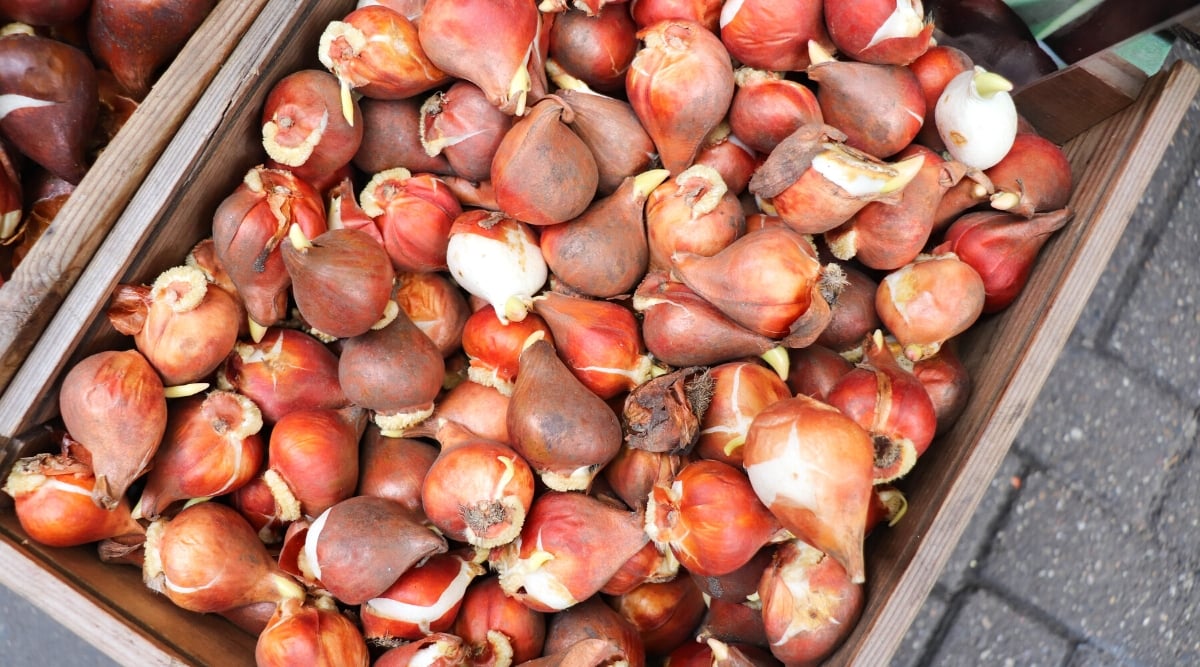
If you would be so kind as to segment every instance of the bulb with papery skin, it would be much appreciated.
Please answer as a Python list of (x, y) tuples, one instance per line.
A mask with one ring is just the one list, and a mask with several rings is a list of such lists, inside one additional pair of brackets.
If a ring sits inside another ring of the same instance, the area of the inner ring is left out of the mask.
[(312, 336), (299, 330), (275, 327), (267, 330), (260, 342), (238, 342), (218, 372), (217, 383), (220, 388), (234, 390), (250, 398), (261, 410), (265, 422), (274, 423), (290, 412), (301, 409), (342, 408), (350, 403), (341, 388), (338, 378), (338, 358), (330, 348)]
[(465, 441), (443, 444), (439, 455), (427, 472), (422, 487), (422, 506), (427, 517), (447, 538), (485, 549), (500, 546), (514, 539), (520, 532), (534, 497), (534, 475), (528, 463), (515, 451), (505, 443), (469, 436)]
[(160, 273), (151, 286), (133, 285), (118, 285), (112, 296), (107, 313), (109, 320), (118, 331), (133, 336), (135, 345), (162, 376), (167, 385), (179, 385), (202, 380), (218, 368), (235, 346), (244, 315), (235, 297), (208, 281), (204, 273), (198, 268), (184, 265)]
[(730, 190), (719, 173), (714, 168), (704, 165), (693, 165), (657, 187), (648, 196), (645, 209), (645, 224), (650, 253), (649, 264), (650, 269), (671, 269), (671, 257), (678, 252), (709, 256), (715, 255), (741, 236), (745, 229), (745, 216), (736, 194)]
[(77, 546), (113, 537), (143, 535), (145, 530), (132, 518), (128, 502), (123, 498), (110, 510), (100, 507), (91, 499), (95, 478), (89, 466), (70, 455), (39, 454), (17, 460), (8, 475), (2, 490), (13, 498), (16, 516), (23, 530), (36, 543), (54, 547)]
[(540, 315), (533, 311), (518, 322), (504, 322), (490, 304), (477, 310), (469, 316), (463, 330), (462, 347), (469, 359), (468, 378), (473, 381), (496, 389), (507, 396), (511, 396), (518, 370), (518, 361), (523, 345), (532, 334), (539, 332), (553, 343), (549, 327)]
[(985, 174), (991, 181), (996, 190), (988, 199), (992, 208), (1007, 211), (1030, 219), (1036, 214), (1058, 210), (1067, 206), (1072, 190), (1072, 173), (1069, 161), (1061, 148), (1044, 137), (1028, 133), (1021, 133), (1016, 136), (1010, 149), (999, 162), (986, 170)]
[(263, 106), (262, 117), (263, 146), (269, 157), (311, 183), (322, 184), (330, 173), (350, 163), (362, 144), (365, 126), (357, 102), (353, 102), (350, 119), (343, 114), (339, 83), (335, 77), (324, 70), (304, 69), (293, 73), (279, 80), (271, 89)]
[(505, 594), (496, 575), (487, 574), (471, 582), (465, 594), (453, 627), (453, 634), (462, 638), (469, 648), (473, 657), (469, 665), (481, 667), (508, 664), (505, 659), (517, 664), (542, 656), (546, 632), (546, 618), (544, 613), (530, 608), (518, 600)]
[(735, 71), (735, 80), (738, 86), (732, 101), (729, 116), (729, 123), (734, 134), (753, 149), (766, 155), (781, 141), (804, 124), (824, 121), (815, 93), (800, 83), (784, 78), (780, 72), (757, 69), (744, 66)]
[(584, 212), (595, 196), (599, 182), (599, 171), (591, 149), (569, 126), (573, 118), (573, 109), (557, 96), (549, 94), (532, 107), (527, 116), (516, 121), (500, 141), (491, 164), (490, 178), (499, 207), (506, 215), (530, 224), (540, 226), (566, 222)]
[(774, 402), (792, 396), (789, 388), (776, 372), (759, 363), (747, 361), (730, 361), (711, 368), (709, 374), (713, 381), (711, 399), (703, 416), (695, 450), (698, 456), (740, 467), (743, 463), (745, 438), (755, 415)]
[(682, 567), (699, 576), (719, 576), (733, 571), (749, 562), (758, 551), (782, 531), (779, 521), (756, 496), (749, 480), (741, 469), (720, 461), (700, 460), (685, 465), (670, 484), (657, 484), (650, 494), (646, 510), (646, 531), (652, 540), (670, 547)]
[(874, 475), (874, 448), (869, 432), (828, 404), (801, 395), (773, 403), (756, 416), (747, 435), (744, 451), (744, 467), (757, 495), (791, 533), (822, 550), (843, 565), (854, 582), (861, 583), (866, 578), (863, 545), (867, 512), (873, 497)]
[(68, 182), (78, 184), (90, 166), (85, 154), (90, 135), (97, 121), (98, 89), (95, 66), (83, 51), (64, 42), (31, 34), (13, 34), (0, 39), (0, 95), (4, 96), (5, 104), (0, 117), (0, 132), (22, 154)]
[(426, 155), (443, 157), (449, 164), (455, 175), (474, 181), (489, 180), (492, 161), (501, 141), (512, 125), (513, 119), (492, 104), (481, 89), (468, 81), (458, 80), (444, 91), (433, 92), (421, 105), (418, 126), (420, 141)]
[(839, 562), (800, 540), (794, 540), (780, 546), (771, 565), (763, 574), (759, 587), (764, 625), (772, 654), (787, 664), (812, 664), (825, 658), (839, 646), (853, 629), (862, 610), (865, 597), (861, 582), (855, 582)]
[(900, 192), (919, 171), (923, 158), (917, 156), (888, 164), (846, 145), (846, 134), (828, 125), (810, 124), (801, 127), (777, 146), (755, 173), (748, 186), (750, 192), (768, 203), (778, 216), (792, 229), (803, 234), (823, 233), (840, 225), (871, 201), (897, 201)]
[[(514, 116), (522, 116), (532, 107), (545, 87), (544, 73), (530, 70), (531, 50), (538, 50), (544, 20), (535, 3), (518, 0), (489, 1), (481, 0), (427, 0), (420, 21), (420, 45), (430, 60), (439, 68), (454, 77), (472, 82), (484, 91), (493, 105)], [(482, 32), (478, 26), (489, 26)]]
[(291, 294), (304, 321), (313, 328), (328, 336), (346, 338), (365, 333), (384, 319), (391, 297), (395, 275), (385, 249), (367, 232), (346, 228), (328, 230), (313, 238), (307, 238), (295, 224), (280, 251), (291, 282)]
[[(440, 70), (422, 50), (416, 25), (402, 14), (381, 6), (367, 6), (351, 11), (340, 20), (329, 22), (320, 37), (318, 56), (322, 64), (339, 79), (343, 88), (343, 104), (350, 99), (349, 90), (356, 90), (366, 96), (381, 99), (404, 99), (432, 89), (450, 80), (450, 75)], [(347, 116), (348, 122), (359, 122)]]
[(274, 495), (284, 521), (296, 520), (303, 516), (313, 517), (354, 494), (359, 474), (358, 443), (366, 424), (362, 409), (353, 407), (342, 410), (298, 410), (285, 415), (272, 427), (267, 448), (267, 469), (262, 476)]
[(632, 390), (650, 379), (654, 371), (654, 365), (642, 342), (637, 320), (632, 311), (616, 302), (571, 296), (549, 291), (534, 298), (534, 310), (547, 323), (559, 355), (583, 385), (601, 398), (608, 399)]
[(359, 202), (363, 211), (374, 220), (393, 267), (399, 272), (429, 272), (447, 269), (446, 254), (451, 227), (454, 221), (462, 212), (462, 207), (441, 178), (429, 173), (413, 173), (401, 166), (375, 173), (360, 193)]
[(519, 538), (489, 552), (489, 565), (498, 574), (503, 591), (538, 611), (553, 612), (571, 607), (596, 594), (606, 581), (649, 540), (640, 524), (640, 516), (581, 493), (549, 491), (537, 496)]
[(596, 164), (598, 176), (596, 191), (598, 195), (609, 195), (627, 178), (645, 172), (654, 166), (657, 155), (654, 143), (642, 125), (630, 104), (622, 99), (594, 93), (590, 90), (576, 87), (556, 76), (555, 80), (562, 88), (554, 94), (570, 107), (572, 113), (569, 119), (564, 117), (572, 131), (579, 136), (590, 151)]
[(597, 595), (570, 608), (556, 613), (550, 617), (547, 627), (546, 638), (543, 652), (547, 655), (553, 655), (569, 649), (580, 640), (596, 638), (608, 641), (618, 648), (630, 667), (641, 667), (645, 665), (645, 651), (641, 637), (636, 628)]
[(623, 92), (626, 73), (637, 50), (636, 26), (629, 12), (628, 3), (606, 3), (593, 17), (582, 11), (566, 11), (555, 17), (549, 35), (549, 57), (570, 74), (584, 81), (592, 88), (605, 94), (617, 94)]
[(933, 254), (920, 256), (910, 263), (886, 275), (880, 282), (876, 295), (876, 308), (884, 327), (898, 339), (906, 357), (914, 361), (935, 354), (944, 342), (968, 329), (982, 314), (986, 297), (986, 288), (978, 272), (952, 252), (943, 251)]
[(106, 350), (88, 355), (71, 367), (62, 381), (58, 398), (60, 413), (67, 432), (89, 452), (96, 480), (91, 496), (97, 505), (109, 509), (116, 507), (130, 486), (147, 471), (160, 444), (167, 425), (167, 403), (164, 386), (158, 374), (142, 354), (135, 350)]
[(124, 2), (117, 0), (94, 0), (88, 16), (87, 41), (93, 55), (102, 66), (111, 71), (124, 88), (139, 100), (147, 95), (155, 79), (179, 52), (194, 32), (204, 21), (217, 2), (213, 0), (144, 0), (137, 2)]
[(232, 392), (214, 391), (203, 397), (189, 397), (172, 404), (169, 408), (167, 428), (138, 502), (139, 515), (152, 521), (177, 501), (209, 498), (230, 493), (250, 481), (258, 471), (265, 457), (265, 448), (260, 431), (263, 425), (261, 411), (247, 398)]
[(348, 605), (359, 605), (382, 594), (405, 572), (433, 555), (446, 552), (447, 546), (445, 539), (418, 521), (404, 508), (390, 499), (356, 496), (334, 504), (314, 519), (303, 539), (303, 547), (298, 555), (300, 567), (307, 577), (317, 582), (338, 600)]
[(710, 30), (695, 22), (680, 20), (665, 20), (642, 28), (637, 35), (644, 45), (634, 58), (626, 78), (627, 98), (657, 147), (663, 167), (677, 175), (692, 164), (708, 133), (725, 118), (735, 90), (732, 62), (723, 44)]
[(816, 41), (832, 51), (833, 47), (826, 26), (822, 0), (733, 0), (722, 4), (720, 18), (720, 37), (733, 57), (746, 66), (773, 71), (803, 71), (810, 63), (806, 47), (809, 41)]
[(417, 640), (431, 633), (449, 631), (452, 627), (469, 584), (484, 572), (483, 566), (459, 553), (446, 553), (434, 555), (406, 571), (386, 590), (377, 597), (368, 600), (361, 605), (360, 612), (364, 636), (368, 641), (397, 639)]
[(600, 469), (616, 455), (622, 443), (622, 430), (618, 417), (608, 404), (579, 381), (546, 340), (536, 339), (521, 350), (518, 373), (507, 413), (507, 424), (511, 445), (529, 464), (548, 487), (561, 491), (586, 489)]
[(245, 519), (233, 509), (216, 502), (204, 502), (185, 508), (172, 518), (154, 521), (147, 530), (143, 571), (143, 580), (150, 589), (164, 595), (179, 607), (199, 613), (220, 612), (260, 602), (280, 603), (305, 599), (305, 590), (299, 582), (280, 568)]
[(906, 65), (920, 56), (931, 46), (934, 24), (925, 14), (921, 0), (862, 0), (855, 2), (842, 2), (826, 0), (824, 4), (825, 21), (832, 43), (849, 58), (868, 63)]
[(255, 662), (258, 667), (284, 667), (300, 664), (323, 665), (344, 665), (348, 667), (366, 667), (371, 660), (362, 633), (351, 619), (335, 608), (305, 604), (301, 601), (288, 600), (281, 604), (258, 637), (255, 649)]

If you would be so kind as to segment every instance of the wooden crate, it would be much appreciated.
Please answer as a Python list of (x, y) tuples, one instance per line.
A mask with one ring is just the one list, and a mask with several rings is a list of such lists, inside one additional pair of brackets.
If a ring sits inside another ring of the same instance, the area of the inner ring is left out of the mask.
[[(1200, 90), (1200, 70), (1184, 63), (1151, 78), (1132, 105), (1070, 140), (1066, 149), (1078, 181), (1071, 203), (1077, 216), (1048, 243), (1022, 297), (1006, 311), (983, 321), (963, 339), (964, 357), (976, 383), (970, 403), (955, 428), (933, 444), (929, 453), (903, 483), (911, 504), (907, 515), (897, 527), (875, 531), (867, 544), (867, 604), (859, 624), (830, 664), (886, 665), (944, 565), (1006, 453), (1110, 257), (1140, 196), (1189, 104)], [(314, 45), (325, 22), (347, 12), (352, 0), (314, 1), (297, 10), (293, 1), (271, 0), (197, 106), (78, 282), (0, 401), (0, 441), (9, 460), (40, 449), (36, 426), (54, 417), (58, 382), (72, 361), (99, 349), (129, 346), (107, 323), (103, 310), (113, 287), (120, 282), (150, 281), (160, 270), (178, 263), (195, 242), (208, 235), (215, 206), (260, 158), (258, 114), (267, 89), (285, 74), (316, 63)], [(250, 665), (253, 661), (253, 639), (223, 620), (184, 612), (143, 588), (136, 569), (101, 564), (89, 548), (49, 549), (26, 541), (12, 513), (0, 508), (0, 582), (26, 595), (117, 660), (131, 664)]]
[(220, 0), (162, 75), (131, 117), (104, 150), (44, 234), (0, 291), (0, 391), (7, 385), (105, 237), (211, 79), (225, 61), (266, 0)]

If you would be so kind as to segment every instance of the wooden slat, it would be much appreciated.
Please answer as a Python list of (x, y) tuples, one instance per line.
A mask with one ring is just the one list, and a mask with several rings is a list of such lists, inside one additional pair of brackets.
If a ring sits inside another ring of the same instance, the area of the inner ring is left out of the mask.
[(223, 63), (266, 0), (222, 0), (212, 11), (161, 76), (119, 133), (102, 152), (55, 219), (0, 290), (0, 391), (6, 386), (93, 255), (196, 100)]
[(325, 23), (354, 8), (351, 0), (312, 1), (298, 8), (294, 0), (269, 0), (239, 46), (205, 92), (139, 190), (46, 328), (46, 334), (32, 346), (28, 357), (0, 397), (0, 446), (23, 432), (56, 416), (59, 372), (75, 360), (100, 349), (117, 347), (123, 339), (102, 316), (114, 287), (121, 282), (151, 282), (158, 272), (181, 262), (194, 243), (210, 233), (212, 215), (223, 196), (233, 190), (248, 169), (262, 159), (260, 113), (269, 84), (302, 67), (319, 67), (314, 46)]
[(964, 361), (972, 371), (975, 384), (970, 404), (951, 432), (937, 441), (902, 485), (910, 500), (909, 512), (898, 526), (872, 536), (868, 549), (868, 602), (859, 625), (829, 664), (873, 666), (887, 664), (930, 591), (1021, 426), (1116, 245), (1148, 181), (1190, 103), (1200, 91), (1200, 70), (1182, 61), (1150, 82), (1137, 104), (1089, 131), (1066, 148), (1074, 168), (1082, 175), (1071, 200), (1077, 217), (1048, 243), (1020, 299), (1001, 315), (981, 324), (963, 339)]
[(1041, 134), (1055, 143), (1062, 144), (1131, 104), (1138, 96), (1148, 77), (1143, 71), (1111, 51), (1104, 51), (1042, 78), (1015, 92), (1014, 100), (1022, 114)]

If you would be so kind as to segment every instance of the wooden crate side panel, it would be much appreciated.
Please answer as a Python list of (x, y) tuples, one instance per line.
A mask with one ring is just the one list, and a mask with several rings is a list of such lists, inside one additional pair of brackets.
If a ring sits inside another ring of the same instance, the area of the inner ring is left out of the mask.
[(309, 3), (298, 9), (294, 1), (272, 0), (262, 9), (259, 18), (206, 91), (146, 179), (146, 187), (138, 192), (57, 312), (0, 399), (0, 445), (57, 415), (57, 387), (64, 368), (91, 352), (128, 345), (128, 340), (113, 329), (103, 314), (113, 289), (120, 282), (149, 282), (165, 268), (181, 263), (193, 244), (210, 233), (212, 215), (220, 201), (238, 184), (248, 169), (263, 159), (259, 121), (262, 103), (272, 82), (301, 67), (317, 67), (315, 43), (324, 25), (353, 8), (353, 2), (345, 0)]
[(128, 122), (104, 150), (49, 227), (0, 290), (0, 390), (4, 389), (89, 261), (196, 100), (235, 46), (266, 0), (224, 0), (217, 5), (157, 81)]
[(1048, 243), (1021, 298), (1005, 312), (964, 336), (964, 358), (975, 383), (971, 403), (953, 429), (931, 447), (932, 458), (922, 461), (901, 485), (911, 500), (909, 512), (898, 526), (873, 537), (869, 545), (868, 602), (859, 625), (829, 664), (880, 665), (889, 661), (945, 564), (1030, 409), (1098, 279), (1146, 185), (1186, 109), (1200, 89), (1200, 70), (1184, 62), (1151, 81), (1138, 103), (1074, 140), (1066, 150), (1080, 178), (1071, 202), (1077, 217)]

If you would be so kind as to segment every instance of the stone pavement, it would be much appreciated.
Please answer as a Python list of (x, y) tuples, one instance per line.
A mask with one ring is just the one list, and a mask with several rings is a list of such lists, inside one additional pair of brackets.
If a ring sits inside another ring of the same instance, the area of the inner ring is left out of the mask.
[[(1191, 106), (1027, 420), (941, 576), (893, 660), (893, 667), (989, 665), (1080, 667), (1200, 665), (1200, 469), (1197, 423), (1200, 405), (1200, 99)], [(1200, 64), (1200, 52), (1179, 40), (1170, 55)]]
[[(1074, 667), (1200, 665), (1200, 447), (1196, 438), (1200, 407), (1200, 179), (1200, 103), (1194, 101), (1028, 419), (938, 582), (892, 662), (894, 667), (992, 665)], [(0, 586), (0, 653), (6, 666), (45, 664), (48, 649), (55, 665), (106, 667), (115, 664), (28, 602)], [(1200, 64), (1200, 52), (1180, 42), (1173, 55)]]

